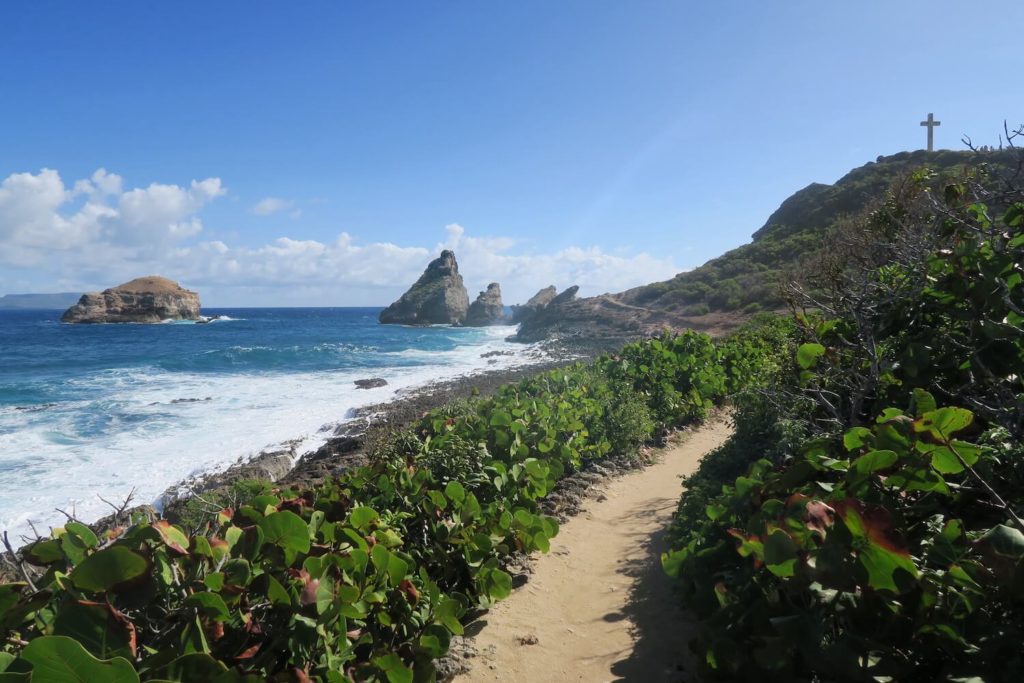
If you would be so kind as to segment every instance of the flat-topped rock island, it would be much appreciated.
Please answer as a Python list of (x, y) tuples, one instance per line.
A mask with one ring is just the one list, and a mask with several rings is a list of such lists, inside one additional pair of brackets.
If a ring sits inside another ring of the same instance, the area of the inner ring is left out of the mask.
[(61, 321), (67, 323), (157, 323), (169, 320), (200, 320), (200, 301), (197, 293), (183, 288), (177, 283), (161, 276), (146, 276), (102, 291), (83, 294), (79, 301), (62, 315)]

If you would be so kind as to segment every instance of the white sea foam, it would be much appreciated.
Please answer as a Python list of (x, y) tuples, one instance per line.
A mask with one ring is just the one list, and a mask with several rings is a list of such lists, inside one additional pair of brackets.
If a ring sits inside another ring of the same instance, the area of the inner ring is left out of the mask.
[[(400, 391), (488, 369), (506, 368), (537, 361), (537, 349), (503, 341), (515, 328), (495, 327), (482, 332), (480, 339), (448, 351), (434, 352), (411, 350), (395, 353), (396, 360), (423, 360), (422, 364), (302, 373), (204, 374), (183, 372), (108, 370), (68, 381), (97, 399), (63, 403), (36, 411), (5, 410), (0, 415), (0, 471), (5, 473), (0, 500), (0, 528), (9, 530), (13, 538), (29, 532), (29, 522), (42, 532), (64, 520), (57, 507), (89, 522), (109, 512), (99, 496), (115, 502), (135, 489), (137, 502), (155, 502), (168, 487), (191, 476), (217, 470), (289, 440), (300, 439), (299, 453), (316, 448), (331, 434), (323, 425), (337, 423), (359, 406), (391, 400)], [(370, 375), (386, 378), (388, 386), (366, 390), (355, 389), (353, 381)], [(513, 352), (482, 359), (490, 351)], [(96, 432), (96, 437), (77, 436)]]

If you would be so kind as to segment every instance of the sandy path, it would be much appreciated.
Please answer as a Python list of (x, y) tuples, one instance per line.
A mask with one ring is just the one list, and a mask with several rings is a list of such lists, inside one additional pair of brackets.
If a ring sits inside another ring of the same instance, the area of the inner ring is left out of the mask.
[(660, 462), (604, 484), (604, 498), (589, 499), (583, 512), (563, 525), (550, 554), (537, 557), (531, 580), (480, 619), (475, 642), (479, 655), (472, 660), (473, 671), (454, 679), (460, 683), (491, 681), (527, 681), (533, 683), (553, 681), (686, 681), (688, 620), (672, 594), (670, 582), (660, 568), (660, 553), (666, 549), (664, 534), (682, 492), (679, 478), (693, 472), (702, 456), (724, 442), (731, 430), (722, 418), (704, 426), (663, 450)]

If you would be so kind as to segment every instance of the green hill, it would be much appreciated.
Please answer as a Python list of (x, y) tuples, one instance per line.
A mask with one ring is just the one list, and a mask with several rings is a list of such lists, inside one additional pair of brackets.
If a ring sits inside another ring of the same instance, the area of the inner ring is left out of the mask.
[(782, 306), (778, 285), (780, 274), (816, 249), (822, 237), (844, 217), (859, 213), (881, 199), (888, 188), (903, 175), (926, 166), (943, 176), (957, 174), (967, 165), (986, 164), (1001, 170), (1016, 166), (1016, 158), (1009, 150), (981, 152), (944, 150), (929, 152), (921, 150), (884, 156), (851, 171), (833, 185), (813, 183), (789, 197), (753, 235), (752, 242), (730, 251), (691, 271), (681, 273), (669, 280), (632, 289), (617, 296), (622, 303), (689, 316), (698, 316), (711, 312), (739, 311), (748, 313)]

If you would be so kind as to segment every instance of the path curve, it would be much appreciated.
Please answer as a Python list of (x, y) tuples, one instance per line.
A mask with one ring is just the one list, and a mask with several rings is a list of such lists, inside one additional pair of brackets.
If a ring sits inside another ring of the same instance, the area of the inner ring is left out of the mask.
[(660, 566), (660, 554), (666, 550), (665, 533), (682, 491), (680, 479), (694, 472), (702, 457), (725, 442), (732, 431), (727, 419), (720, 418), (681, 436), (664, 449), (656, 464), (601, 484), (603, 493), (588, 500), (580, 514), (563, 525), (548, 555), (537, 556), (530, 581), (472, 625), (478, 654), (472, 661), (472, 671), (455, 678), (456, 683), (510, 682), (621, 681), (686, 681), (689, 656), (687, 645), (692, 628)]

